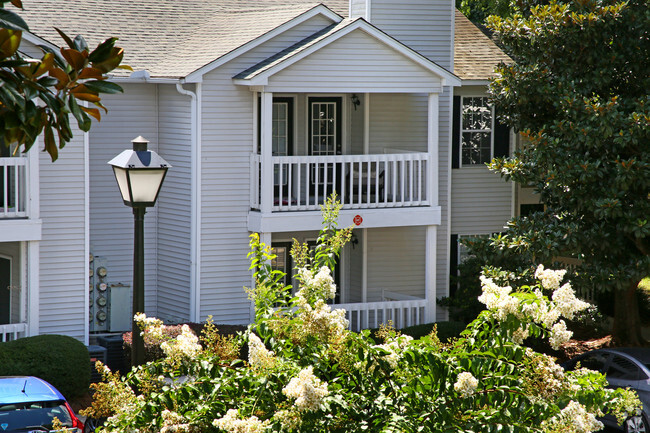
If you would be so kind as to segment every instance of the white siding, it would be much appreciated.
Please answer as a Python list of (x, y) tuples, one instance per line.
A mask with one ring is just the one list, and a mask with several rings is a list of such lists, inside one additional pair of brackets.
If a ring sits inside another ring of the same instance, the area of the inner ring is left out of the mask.
[[(389, 89), (393, 92), (422, 92), (437, 91), (440, 87), (439, 80), (433, 79), (430, 71), (412, 61), (361, 30), (357, 29), (344, 36), (270, 77), (268, 89), (277, 92), (300, 91), (325, 92), (337, 91), (342, 92), (371, 92), (380, 89)], [(372, 73), (368, 74), (369, 69)]]
[(511, 215), (512, 184), (503, 180), (498, 174), (491, 172), (486, 167), (471, 167), (452, 170), (452, 233), (461, 234), (483, 234), (503, 231), (505, 224)]
[[(112, 170), (107, 162), (123, 150), (132, 148), (131, 140), (140, 135), (150, 141), (149, 149), (158, 151), (158, 120), (156, 86), (149, 84), (123, 84), (124, 94), (108, 95), (103, 98), (104, 104), (109, 110), (108, 114), (104, 114), (101, 122), (93, 124), (90, 139), (90, 226), (90, 250), (92, 254), (107, 258), (107, 282), (112, 283), (120, 282), (131, 286), (133, 279), (133, 231), (134, 221), (132, 209), (123, 204)], [(147, 315), (156, 315), (157, 261), (157, 207), (147, 209), (144, 228), (145, 246), (145, 305)]]
[(159, 85), (159, 151), (172, 166), (167, 175), (158, 202), (158, 314), (161, 318), (174, 322), (189, 320), (190, 273), (191, 195), (191, 99), (179, 93), (174, 85)]
[(368, 302), (381, 301), (381, 289), (424, 298), (425, 294), (425, 227), (411, 227), (409, 228), (391, 228), (371, 229), (367, 230), (368, 242)]
[(370, 153), (379, 154), (384, 153), (384, 149), (403, 149), (411, 151), (427, 152), (428, 102), (426, 95), (405, 94), (370, 94)]
[[(83, 341), (85, 325), (87, 319), (85, 307), (88, 297), (88, 258), (85, 253), (85, 181), (84, 134), (75, 129), (73, 140), (60, 150), (58, 161), (52, 163), (48, 154), (40, 152), (40, 213), (43, 223), (42, 241), (40, 243), (40, 278), (39, 317), (40, 325), (39, 334), (65, 334)], [(34, 147), (33, 151), (40, 151)]]
[(419, 52), (448, 70), (452, 70), (453, 37), (452, 32), (452, 27), (454, 20), (454, 2), (450, 0), (368, 0), (371, 6), (370, 19), (371, 23), (406, 45)]
[(366, 2), (370, 0), (350, 0), (350, 18), (363, 17), (367, 19), (365, 16), (366, 10)]
[(242, 287), (251, 285), (251, 275), (247, 258), (248, 244), (247, 215), (250, 207), (249, 198), (250, 185), (249, 166), (249, 155), (254, 150), (253, 123), (253, 95), (248, 89), (232, 85), (232, 77), (245, 69), (314, 33), (329, 23), (321, 17), (302, 24), (235, 60), (206, 75), (202, 85), (202, 155), (201, 190), (202, 198), (201, 267), (201, 304), (200, 319), (205, 319), (207, 315), (213, 315), (216, 323), (247, 323), (250, 319), (250, 303)]

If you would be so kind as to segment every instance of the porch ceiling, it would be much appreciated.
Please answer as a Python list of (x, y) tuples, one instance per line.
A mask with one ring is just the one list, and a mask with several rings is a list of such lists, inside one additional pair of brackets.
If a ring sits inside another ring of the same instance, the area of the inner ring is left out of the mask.
[(343, 21), (328, 27), (291, 47), (274, 55), (233, 77), (235, 84), (254, 87), (264, 86), (264, 91), (277, 92), (370, 92), (395, 93), (424, 92), (439, 93), (444, 85), (460, 86), (460, 80), (455, 75), (390, 37), (362, 19)]

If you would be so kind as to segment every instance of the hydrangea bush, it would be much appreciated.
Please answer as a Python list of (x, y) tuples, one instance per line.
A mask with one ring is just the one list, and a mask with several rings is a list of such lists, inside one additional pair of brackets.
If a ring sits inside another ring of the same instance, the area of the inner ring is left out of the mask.
[[(203, 337), (200, 341), (187, 329), (173, 341), (160, 341), (167, 358), (136, 368), (123, 379), (106, 371), (107, 384), (97, 385), (96, 403), (87, 414), (111, 415), (102, 431), (113, 432), (135, 431), (140, 432), (409, 432), (593, 432), (603, 427), (596, 417), (608, 412), (622, 420), (640, 410), (640, 403), (633, 391), (607, 389), (603, 375), (583, 368), (567, 373), (550, 357), (521, 345), (527, 337), (546, 338), (556, 347), (571, 337), (562, 318), (570, 318), (588, 305), (574, 296), (569, 283), (562, 284), (564, 271), (537, 268), (537, 285), (520, 287), (501, 287), (488, 277), (482, 277), (483, 293), (479, 299), (487, 308), (471, 323), (458, 339), (443, 345), (434, 333), (416, 341), (385, 325), (377, 334), (349, 332), (345, 312), (328, 303), (336, 294), (331, 270), (341, 246), (349, 239), (350, 229), (340, 230), (335, 226), (339, 208), (332, 199), (324, 208), (325, 225), (313, 254), (306, 245), (294, 245), (292, 253), (297, 264), (297, 290), (282, 284), (282, 274), (270, 267), (271, 249), (251, 235), (251, 269), (255, 270), (256, 286), (248, 291), (256, 307), (255, 323), (231, 341)], [(162, 336), (159, 320), (138, 315), (145, 333)], [(244, 359), (222, 355), (233, 350), (214, 350), (217, 345), (248, 348)], [(118, 402), (109, 398), (122, 395)]]

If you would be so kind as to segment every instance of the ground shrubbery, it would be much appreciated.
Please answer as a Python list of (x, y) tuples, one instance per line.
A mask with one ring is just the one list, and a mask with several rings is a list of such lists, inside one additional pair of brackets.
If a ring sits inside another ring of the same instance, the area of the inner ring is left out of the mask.
[[(292, 299), (291, 288), (281, 285), (282, 274), (270, 267), (271, 250), (252, 235), (251, 267), (256, 270), (256, 286), (250, 292), (256, 308), (256, 320), (243, 335), (218, 339), (214, 329), (204, 332), (201, 340), (185, 325), (175, 340), (165, 337), (161, 321), (141, 315), (136, 316), (146, 335), (158, 341), (166, 358), (137, 368), (124, 379), (105, 371), (106, 383), (96, 385), (95, 403), (85, 414), (92, 416), (110, 415), (104, 430), (108, 432), (290, 432), (537, 432), (550, 433), (593, 432), (603, 427), (595, 418), (607, 411), (621, 419), (639, 410), (640, 403), (632, 391), (607, 389), (603, 375), (586, 369), (564, 372), (552, 358), (521, 345), (526, 338), (546, 338), (554, 348), (571, 338), (563, 318), (570, 319), (587, 305), (576, 299), (569, 284), (560, 285), (565, 273), (537, 267), (534, 285), (510, 288), (483, 277), (480, 300), (487, 308), (456, 338), (444, 344), (434, 332), (416, 340), (384, 325), (372, 339), (369, 331), (358, 333), (348, 331), (344, 312), (326, 304), (336, 293), (330, 269), (349, 232), (335, 230), (336, 207), (326, 208), (326, 224), (313, 257), (308, 246), (294, 246), (292, 253), (298, 269), (299, 289)], [(240, 359), (239, 347), (243, 345), (249, 349), (244, 360)]]
[(71, 337), (60, 335), (40, 335), (32, 337), (28, 337), (0, 344), (0, 376), (9, 375), (16, 375), (35, 376), (46, 380), (59, 390), (67, 399), (82, 395), (87, 392), (90, 381), (90, 358), (86, 345)]

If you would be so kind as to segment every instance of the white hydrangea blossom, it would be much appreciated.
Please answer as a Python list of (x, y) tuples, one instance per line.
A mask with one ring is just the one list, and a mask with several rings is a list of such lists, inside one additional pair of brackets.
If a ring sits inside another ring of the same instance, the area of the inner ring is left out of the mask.
[(333, 336), (340, 335), (347, 329), (349, 321), (345, 317), (345, 310), (341, 309), (332, 310), (331, 307), (322, 300), (317, 300), (313, 307), (308, 302), (299, 302), (300, 309), (299, 316), (303, 322), (303, 331), (311, 335), (315, 335), (327, 339)]
[(575, 313), (587, 309), (589, 304), (575, 297), (575, 294), (571, 287), (570, 283), (566, 283), (554, 291), (552, 295), (552, 298), (555, 303), (557, 308), (561, 315), (569, 319), (573, 319)]
[(255, 368), (271, 368), (275, 363), (274, 353), (266, 348), (264, 344), (258, 336), (252, 332), (249, 332), (248, 337), (249, 363)]
[(180, 334), (173, 340), (163, 342), (160, 346), (167, 357), (173, 360), (180, 360), (186, 358), (193, 359), (201, 351), (201, 347), (198, 342), (198, 338), (191, 330), (188, 325), (182, 325)]
[(327, 266), (323, 266), (315, 275), (307, 268), (298, 268), (298, 276), (302, 283), (301, 288), (297, 293), (298, 297), (307, 300), (313, 297), (325, 300), (334, 299), (336, 294), (336, 287), (330, 270)]
[(515, 297), (510, 295), (512, 288), (509, 286), (501, 287), (492, 280), (493, 279), (483, 276), (480, 277), (483, 291), (477, 300), (486, 305), (487, 309), (494, 312), (499, 320), (504, 320), (508, 314), (514, 314), (520, 317), (520, 301)]
[(548, 420), (543, 422), (542, 426), (545, 431), (562, 431), (568, 433), (587, 433), (602, 430), (604, 426), (601, 422), (597, 420), (595, 415), (587, 411), (585, 407), (579, 403), (571, 400), (570, 403), (558, 414)]
[(517, 344), (523, 344), (523, 342), (529, 335), (529, 331), (527, 327), (519, 327), (513, 332), (512, 337), (513, 342)]
[(299, 411), (313, 411), (319, 409), (321, 404), (322, 399), (328, 395), (328, 386), (327, 382), (323, 382), (313, 374), (313, 367), (309, 366), (299, 372), (298, 376), (291, 379), (289, 383), (282, 390), (283, 394), (290, 398), (296, 399), (295, 406)]
[(389, 363), (390, 367), (394, 369), (397, 368), (398, 362), (400, 358), (403, 351), (413, 339), (411, 336), (405, 335), (400, 335), (396, 337), (391, 339), (386, 343), (376, 346), (390, 352), (382, 358)]
[(163, 424), (160, 433), (191, 433), (197, 431), (196, 428), (187, 423), (185, 418), (179, 414), (175, 412), (166, 409), (160, 414), (163, 420)]
[(478, 381), (471, 373), (467, 372), (463, 372), (458, 375), (457, 380), (454, 385), (454, 390), (462, 396), (460, 397), (466, 398), (474, 394), (478, 386)]
[(571, 339), (572, 333), (571, 331), (567, 330), (566, 323), (562, 319), (551, 328), (551, 334), (549, 338), (549, 342), (554, 350), (557, 350), (561, 344), (565, 343)]
[(544, 267), (541, 263), (536, 270), (535, 274), (535, 278), (541, 281), (543, 287), (548, 290), (554, 290), (558, 288), (560, 283), (566, 274), (566, 270), (558, 270), (544, 269)]
[(145, 313), (138, 313), (134, 315), (134, 320), (138, 325), (141, 329), (141, 335), (144, 336), (145, 332), (157, 339), (162, 338), (163, 334), (163, 330), (164, 326), (162, 321), (154, 317), (147, 317)]
[(266, 430), (269, 421), (261, 421), (255, 415), (248, 418), (239, 418), (237, 409), (229, 409), (226, 414), (221, 418), (214, 420), (212, 425), (222, 430), (233, 433), (261, 433)]

